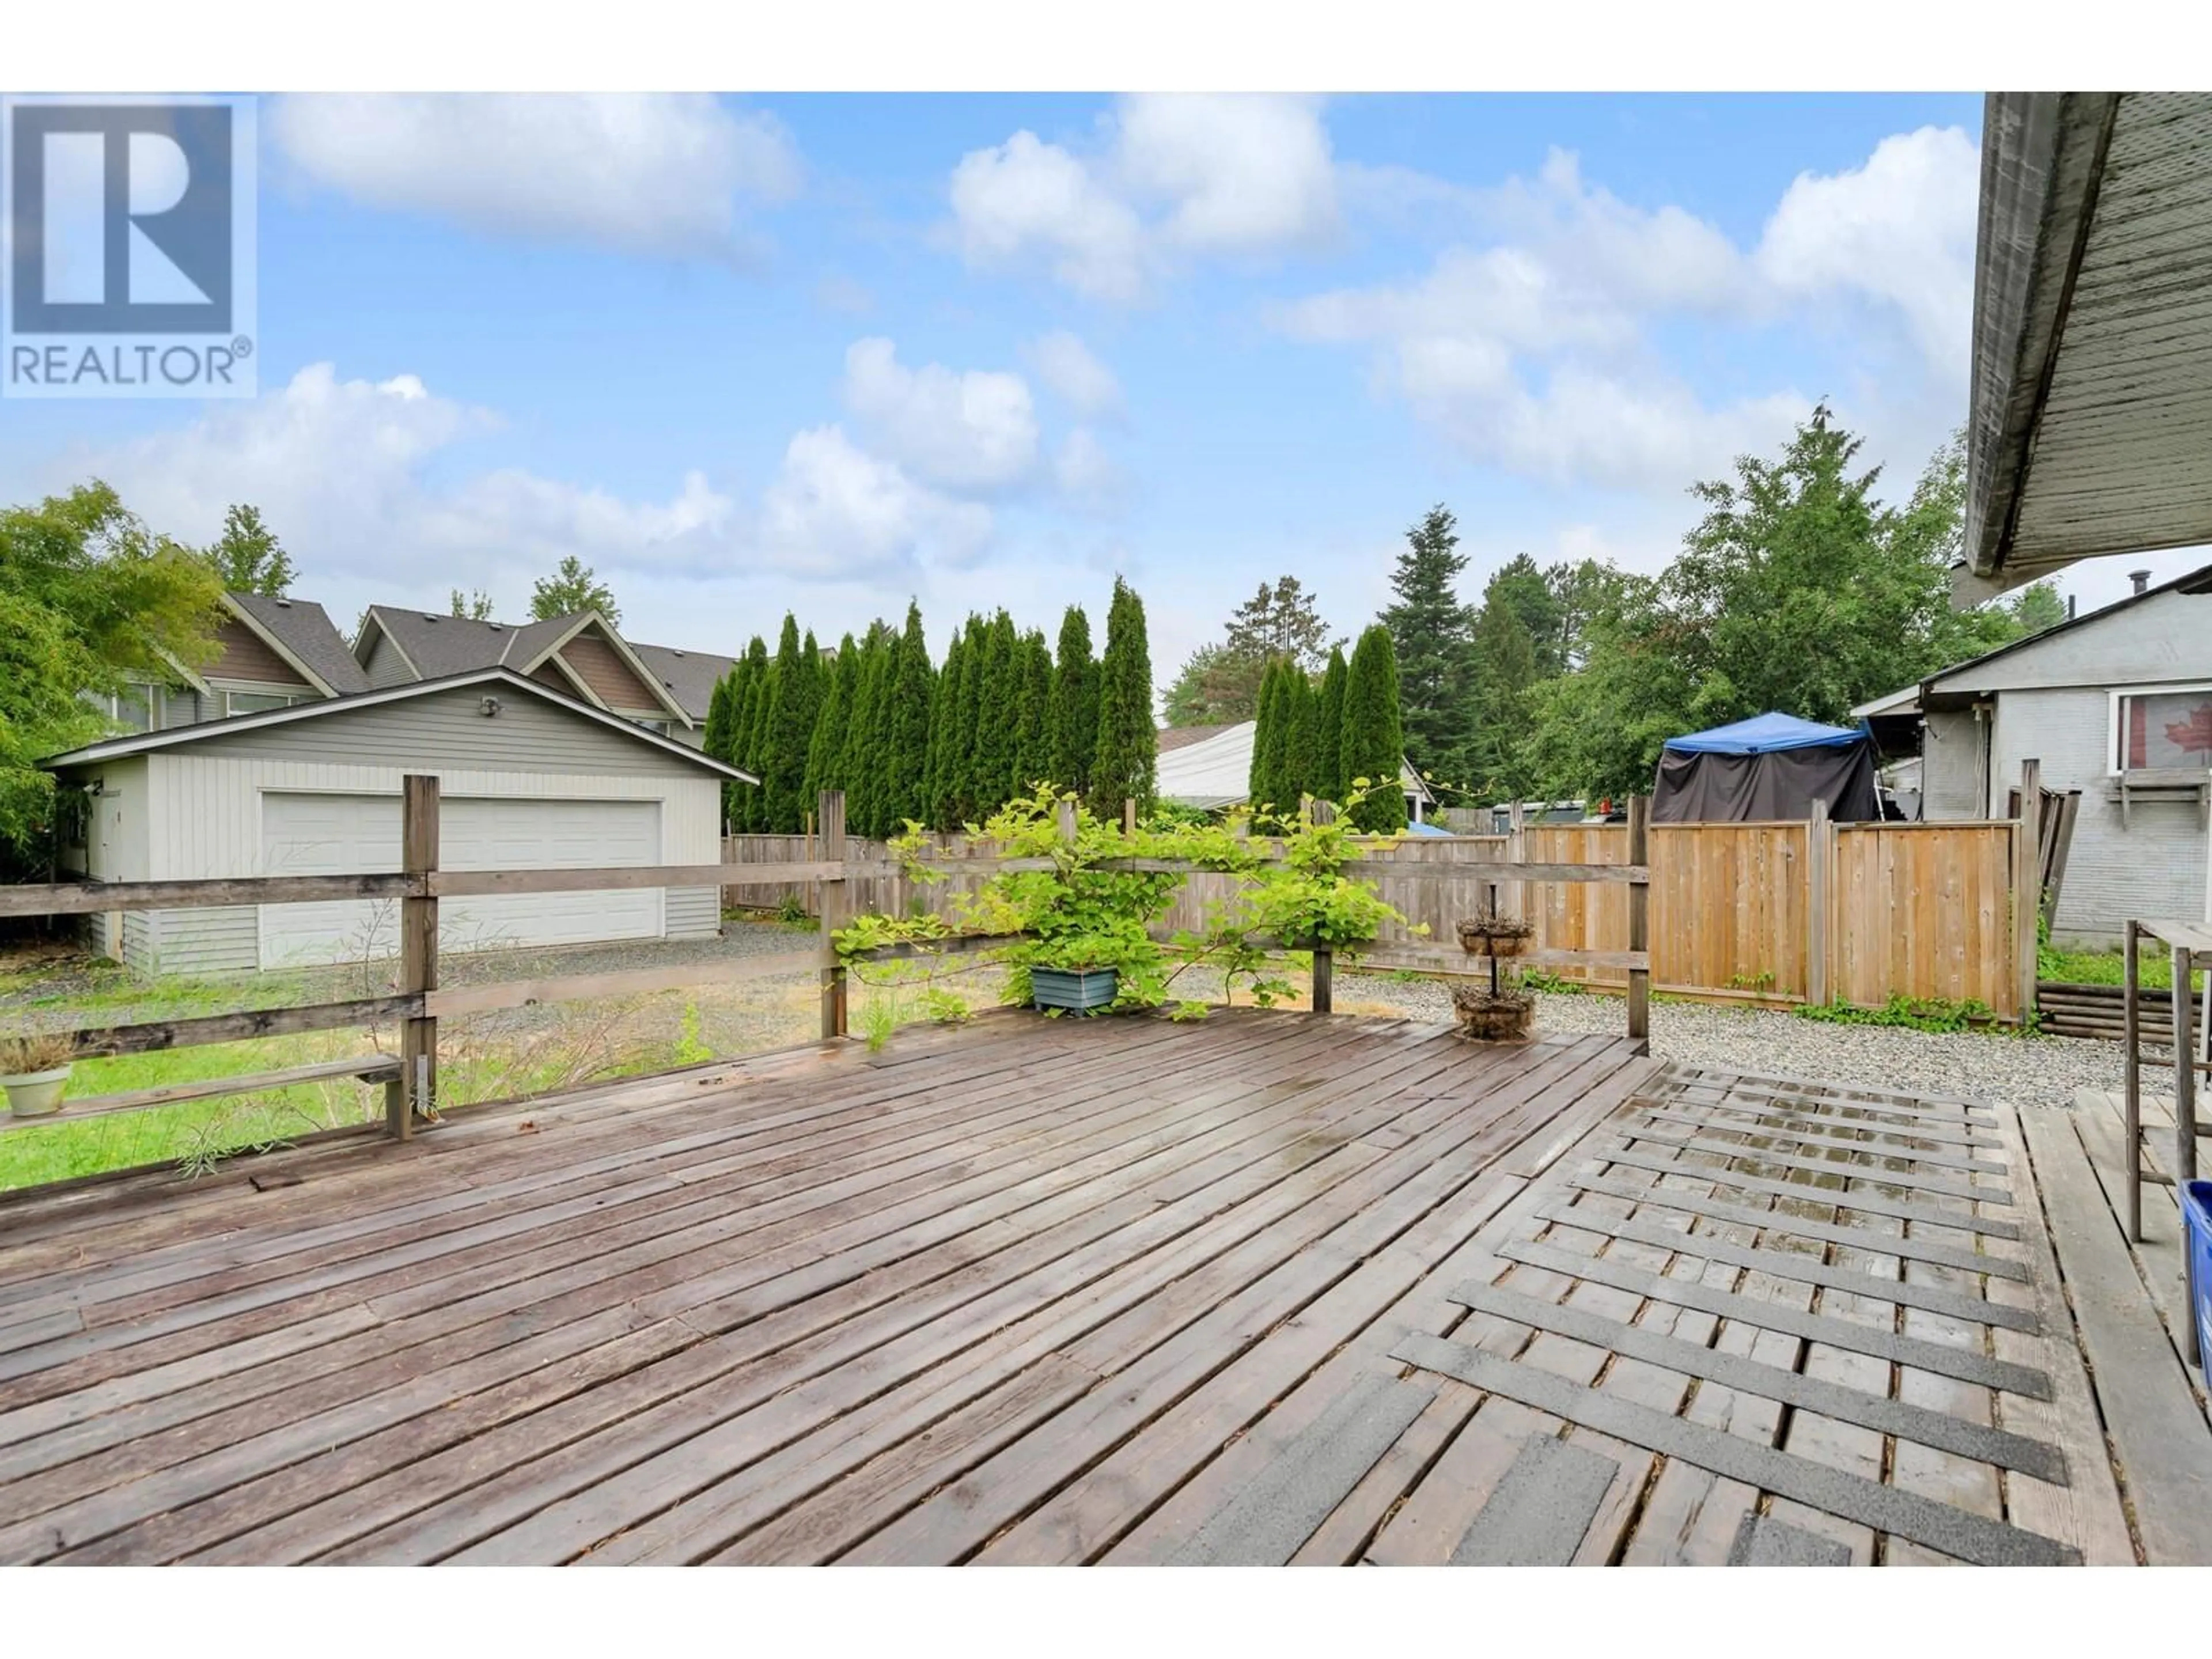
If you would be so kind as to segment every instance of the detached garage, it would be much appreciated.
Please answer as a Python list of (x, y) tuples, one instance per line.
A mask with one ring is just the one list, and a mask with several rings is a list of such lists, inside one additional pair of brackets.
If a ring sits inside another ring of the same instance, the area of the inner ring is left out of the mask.
[[(400, 862), (400, 779), (411, 772), (441, 778), (441, 865), (453, 870), (709, 864), (719, 861), (722, 785), (757, 781), (694, 750), (499, 668), (94, 744), (46, 762), (64, 789), (82, 792), (81, 844), (67, 855), (76, 873), (100, 881), (397, 872)], [(388, 957), (397, 951), (396, 904), (359, 901), (126, 914), (97, 919), (94, 946), (144, 973), (191, 973), (319, 964)], [(720, 925), (717, 888), (493, 896), (441, 905), (441, 948), (455, 951), (714, 935)]]

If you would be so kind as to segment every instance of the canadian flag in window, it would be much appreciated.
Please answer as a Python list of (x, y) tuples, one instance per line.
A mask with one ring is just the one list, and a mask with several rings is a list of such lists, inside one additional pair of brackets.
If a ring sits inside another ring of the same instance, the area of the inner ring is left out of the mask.
[(2202, 690), (2126, 697), (2124, 706), (2123, 765), (2127, 769), (2203, 769), (2212, 765), (2212, 692)]

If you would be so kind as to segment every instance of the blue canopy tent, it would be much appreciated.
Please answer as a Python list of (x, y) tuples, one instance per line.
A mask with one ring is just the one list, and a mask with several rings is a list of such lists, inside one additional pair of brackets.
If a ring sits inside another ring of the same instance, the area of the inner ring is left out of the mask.
[(1730, 725), (1668, 739), (1660, 758), (1650, 814), (1654, 823), (1800, 821), (1810, 817), (1814, 800), (1826, 800), (1832, 820), (1860, 823), (1881, 818), (1874, 743), (1867, 729), (1829, 726), (1770, 711)]

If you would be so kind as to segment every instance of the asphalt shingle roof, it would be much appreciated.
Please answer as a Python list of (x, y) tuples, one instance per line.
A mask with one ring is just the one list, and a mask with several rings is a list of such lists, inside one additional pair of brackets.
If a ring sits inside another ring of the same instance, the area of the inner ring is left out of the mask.
[(323, 607), (315, 602), (250, 593), (231, 593), (228, 598), (331, 687), (334, 695), (343, 696), (369, 689), (366, 675)]

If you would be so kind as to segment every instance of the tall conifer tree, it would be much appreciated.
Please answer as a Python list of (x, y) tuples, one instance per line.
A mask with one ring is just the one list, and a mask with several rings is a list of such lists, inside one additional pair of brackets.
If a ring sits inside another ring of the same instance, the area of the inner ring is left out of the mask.
[(1362, 777), (1369, 780), (1365, 798), (1352, 816), (1363, 830), (1383, 834), (1404, 829), (1407, 819), (1399, 779), (1405, 752), (1395, 651), (1389, 628), (1377, 622), (1361, 635), (1348, 667), (1340, 752), (1342, 774), (1348, 787)]
[(1065, 611), (1060, 631), (1048, 720), (1051, 775), (1055, 787), (1062, 791), (1086, 792), (1098, 732), (1098, 665), (1093, 658), (1091, 629), (1085, 612), (1073, 604)]
[(1348, 664), (1340, 646), (1332, 648), (1316, 702), (1312, 783), (1309, 787), (1316, 797), (1334, 803), (1341, 802), (1345, 793), (1341, 763), (1341, 750), (1345, 690), (1348, 678)]
[(1142, 599), (1117, 575), (1109, 611), (1100, 678), (1099, 734), (1092, 763), (1091, 797), (1095, 811), (1117, 819), (1125, 799), (1136, 800), (1140, 813), (1151, 811), (1156, 794), (1158, 740), (1153, 713), (1153, 690)]

